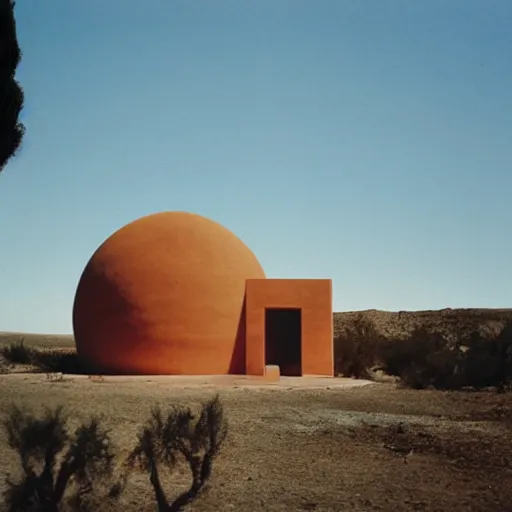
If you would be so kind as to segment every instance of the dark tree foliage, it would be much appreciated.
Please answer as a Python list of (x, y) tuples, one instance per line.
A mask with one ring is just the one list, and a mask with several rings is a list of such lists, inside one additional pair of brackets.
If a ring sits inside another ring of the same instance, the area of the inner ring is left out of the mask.
[(512, 390), (512, 321), (508, 320), (505, 324), (500, 334), (491, 340), (483, 338), (479, 333), (472, 333), (464, 343), (467, 347), (463, 365), (465, 384), (480, 388), (495, 386), (501, 391)]
[(16, 152), (21, 143), (25, 129), (18, 119), (24, 103), (24, 94), (19, 84), (15, 79), (15, 73), (21, 58), (21, 52), (18, 44), (14, 14), (15, 0), (0, 0), (0, 173), (8, 161)]
[[(160, 408), (153, 409), (150, 418), (139, 433), (137, 445), (128, 458), (127, 464), (129, 468), (135, 468), (148, 473), (159, 512), (177, 512), (196, 499), (203, 493), (211, 476), (213, 463), (227, 434), (227, 423), (220, 398), (216, 396), (202, 405), (198, 417), (189, 408), (173, 406), (165, 417)], [(166, 466), (170, 472), (181, 462), (185, 461), (190, 470), (192, 483), (188, 489), (170, 502), (162, 486), (161, 466)]]
[(4, 494), (6, 509), (10, 512), (57, 512), (63, 503), (66, 491), (74, 492), (72, 498), (76, 504), (86, 503), (86, 497), (94, 492), (96, 483), (112, 476), (114, 457), (108, 432), (102, 428), (97, 418), (92, 418), (87, 422), (80, 425), (72, 435), (68, 431), (66, 418), (61, 407), (54, 409), (46, 409), (42, 416), (38, 417), (16, 406), (12, 406), (4, 425), (9, 446), (18, 453), (22, 476), (18, 481), (6, 480), (7, 488)]
[(502, 392), (512, 390), (512, 322), (508, 321), (498, 336), (488, 337), (477, 330), (450, 343), (442, 334), (426, 329), (415, 329), (407, 339), (388, 339), (381, 345), (380, 356), (384, 369), (389, 374), (398, 376), (406, 386), (418, 389), (432, 388), (441, 389), (459, 389), (470, 388), (475, 389), (494, 388)]

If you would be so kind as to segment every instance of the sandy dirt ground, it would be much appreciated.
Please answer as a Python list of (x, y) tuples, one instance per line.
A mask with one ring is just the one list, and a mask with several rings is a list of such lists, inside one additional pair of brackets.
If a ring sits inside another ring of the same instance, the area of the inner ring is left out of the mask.
[[(40, 410), (44, 406), (65, 405), (71, 414), (71, 426), (95, 413), (104, 418), (122, 458), (134, 444), (137, 431), (154, 405), (188, 404), (194, 406), (218, 392), (224, 403), (230, 426), (225, 446), (214, 467), (214, 474), (209, 491), (188, 509), (197, 511), (462, 511), (512, 511), (512, 396), (490, 392), (466, 393), (404, 390), (392, 384), (371, 384), (349, 380), (328, 379), (304, 384), (298, 379), (284, 380), (277, 386), (242, 379), (149, 377), (107, 377), (102, 381), (92, 381), (86, 376), (65, 376), (62, 381), (52, 382), (43, 374), (0, 375), (0, 415), (2, 419), (12, 401)], [(142, 475), (131, 479), (117, 510), (155, 511), (148, 479)], [(0, 473), (14, 472), (19, 461), (6, 445), (4, 433), (0, 431)], [(189, 482), (188, 473), (184, 470), (165, 478), (166, 491), (173, 495)]]

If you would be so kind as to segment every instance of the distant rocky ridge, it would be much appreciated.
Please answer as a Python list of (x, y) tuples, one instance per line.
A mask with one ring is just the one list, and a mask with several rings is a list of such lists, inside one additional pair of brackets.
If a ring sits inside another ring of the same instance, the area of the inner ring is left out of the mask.
[(448, 308), (440, 310), (410, 311), (391, 312), (371, 309), (363, 311), (334, 313), (334, 334), (339, 333), (351, 320), (360, 315), (372, 321), (380, 333), (386, 337), (405, 338), (416, 328), (424, 328), (429, 331), (438, 332), (450, 340), (463, 336), (477, 330), (486, 336), (493, 337), (499, 333), (507, 320), (512, 320), (512, 309), (452, 309)]

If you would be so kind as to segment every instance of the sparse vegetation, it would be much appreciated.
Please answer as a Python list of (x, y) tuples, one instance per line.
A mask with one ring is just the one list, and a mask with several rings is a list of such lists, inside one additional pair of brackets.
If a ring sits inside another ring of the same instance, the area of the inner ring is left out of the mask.
[[(115, 484), (113, 479), (115, 455), (109, 433), (101, 424), (98, 418), (94, 417), (79, 426), (73, 435), (68, 434), (67, 418), (62, 407), (47, 410), (39, 417), (17, 406), (12, 405), (4, 424), (8, 445), (19, 454), (22, 476), (16, 481), (7, 478), (7, 489), (4, 494), (7, 512), (56, 512), (65, 508), (72, 510), (96, 510), (100, 501), (116, 502), (121, 495), (133, 470), (146, 471), (154, 491), (155, 501), (160, 512), (178, 512), (200, 496), (206, 489), (212, 473), (213, 464), (227, 435), (227, 423), (220, 397), (216, 396), (203, 404), (197, 416), (189, 407), (172, 406), (165, 417), (160, 407), (154, 408), (149, 419), (138, 434), (137, 443), (124, 464), (125, 471)], [(169, 500), (164, 489), (165, 480), (162, 475), (162, 465), (172, 472), (182, 463), (187, 464), (191, 474), (191, 483), (187, 490)]]
[[(387, 375), (398, 377), (405, 386), (417, 389), (434, 388), (439, 389), (488, 388), (493, 387), (501, 391), (512, 390), (512, 320), (506, 320), (502, 329), (497, 333), (483, 333), (481, 329), (476, 329), (458, 337), (452, 336), (448, 337), (440, 330), (423, 326), (415, 329), (406, 337), (384, 337), (367, 315), (355, 315), (338, 330), (334, 338), (335, 374), (347, 377), (372, 379), (375, 375), (374, 370), (379, 369)], [(26, 365), (44, 373), (79, 374), (91, 374), (90, 370), (79, 358), (75, 351), (51, 349), (42, 350), (26, 346), (22, 337), (0, 349), (0, 373), (8, 373), (10, 365)], [(91, 377), (95, 381), (101, 381), (100, 377)]]
[(456, 347), (450, 345), (440, 333), (421, 328), (414, 330), (410, 337), (404, 340), (385, 340), (381, 346), (378, 355), (383, 369), (387, 374), (399, 377), (404, 385), (417, 389), (431, 387), (445, 389), (455, 389), (461, 387), (461, 374), (459, 370), (460, 356)]
[(337, 333), (334, 339), (335, 369), (335, 373), (346, 377), (365, 378), (371, 378), (372, 375), (371, 368), (376, 364), (378, 351), (384, 340), (373, 323), (362, 315), (356, 315), (350, 322), (346, 323), (342, 329)]
[(22, 337), (18, 339), (18, 341), (14, 342), (7, 346), (2, 348), (1, 353), (5, 360), (13, 364), (17, 364), (28, 365), (32, 364), (35, 359), (35, 350), (25, 346), (23, 338)]
[[(12, 406), (4, 423), (9, 446), (18, 453), (22, 474), (21, 478), (16, 481), (7, 478), (7, 489), (4, 494), (5, 502), (8, 512), (57, 512), (66, 499), (76, 509), (84, 509), (104, 482), (112, 476), (114, 457), (109, 433), (101, 427), (100, 421), (94, 417), (79, 426), (72, 435), (68, 432), (67, 419), (62, 408), (46, 409), (43, 415), (39, 417), (17, 406)], [(117, 496), (113, 490), (108, 497), (114, 500)]]
[[(512, 320), (486, 330), (474, 328), (454, 337), (436, 326), (423, 325), (402, 336), (384, 336), (374, 322), (360, 313), (335, 334), (336, 372), (357, 377), (370, 377), (377, 368), (401, 379), (403, 387), (386, 385), (345, 395), (331, 391), (312, 394), (308, 400), (305, 392), (268, 397), (260, 390), (256, 394), (234, 393), (235, 411), (246, 402), (244, 411), (234, 413), (235, 428), (230, 431), (233, 441), (214, 473), (221, 479), (204, 500), (205, 510), (220, 510), (235, 502), (238, 510), (253, 510), (265, 506), (271, 511), (276, 496), (289, 484), (271, 485), (286, 473), (288, 479), (305, 477), (301, 470), (289, 473), (291, 466), (312, 467), (308, 474), (322, 474), (307, 491), (312, 499), (299, 503), (300, 486), (293, 496), (284, 493), (282, 503), (292, 508), (346, 505), (347, 510), (355, 506), (381, 508), (386, 487), (369, 494), (366, 480), (359, 483), (366, 501), (361, 502), (351, 487), (339, 492), (339, 467), (334, 470), (337, 482), (325, 483), (326, 455), (347, 458), (381, 476), (384, 464), (395, 464), (394, 473), (422, 461), (414, 469), (427, 483), (423, 490), (405, 486), (410, 496), (436, 507), (442, 502), (445, 509), (466, 511), (475, 493), (461, 501), (470, 478), (473, 486), (479, 486), (480, 510), (499, 510), (512, 499), (509, 487), (501, 483), (510, 470), (512, 411), (508, 397), (495, 393), (438, 393), (434, 390), (415, 393), (411, 388), (510, 390), (512, 381)], [(93, 394), (99, 406), (110, 412), (113, 402), (121, 418), (114, 428), (128, 457), (117, 485), (112, 486), (115, 461), (109, 440), (107, 459), (96, 459), (101, 477), (95, 479), (95, 463), (85, 472), (71, 472), (72, 460), (86, 460), (70, 453), (74, 447), (94, 446), (94, 432), (106, 432), (94, 418), (70, 434), (61, 408), (49, 409), (40, 418), (16, 408), (10, 411), (4, 424), (22, 436), (3, 436), (19, 455), (21, 474), (9, 478), (4, 496), (7, 511), (105, 510), (120, 509), (133, 510), (141, 494), (145, 504), (155, 502), (160, 512), (198, 507), (194, 502), (203, 494), (211, 480), (212, 465), (226, 436), (227, 427), (219, 398), (205, 401), (197, 414), (187, 407), (172, 407), (168, 412), (155, 408), (137, 435), (137, 425), (141, 425), (147, 413), (137, 416), (156, 392), (165, 400), (165, 389), (140, 381), (146, 392), (122, 382)], [(0, 365), (8, 371), (21, 364), (46, 373), (48, 382), (67, 382), (73, 385), (42, 385), (46, 391), (23, 387), (35, 377), (7, 378), (4, 401), (15, 395), (39, 405), (43, 398), (56, 405), (63, 399), (74, 401), (86, 379), (68, 379), (65, 373), (85, 373), (76, 353), (59, 349), (60, 345), (48, 343), (46, 350), (13, 335), (0, 350)], [(245, 492), (250, 493), (266, 465), (273, 476), (258, 491), (265, 499), (237, 498), (233, 487), (226, 503), (227, 482), (239, 479), (240, 459), (243, 463)], [(436, 494), (432, 472), (446, 471), (443, 478), (452, 478), (454, 470), (465, 477), (452, 487), (452, 494)], [(63, 495), (56, 491), (65, 467), (69, 476)], [(50, 478), (45, 477), (47, 454), (54, 454)], [(356, 426), (362, 410), (367, 411), (368, 426)], [(270, 412), (278, 401), (286, 406), (275, 416)], [(103, 382), (105, 377), (88, 373), (91, 382)], [(147, 475), (144, 487), (134, 471)], [(91, 386), (78, 402), (91, 398)], [(22, 452), (20, 439), (32, 440)], [(266, 401), (256, 413), (253, 409), (260, 399)], [(377, 425), (378, 410), (387, 411)], [(189, 398), (191, 391), (173, 389)], [(376, 449), (380, 451), (380, 458), (372, 459)], [(385, 503), (389, 505), (394, 498), (388, 494)], [(472, 431), (471, 422), (481, 422)], [(256, 435), (261, 426), (265, 436)], [(120, 396), (130, 397), (125, 401), (116, 400)], [(61, 438), (59, 423), (66, 433)], [(407, 482), (405, 472), (399, 482)], [(489, 489), (499, 487), (499, 495)], [(353, 435), (354, 443), (345, 442)]]
[(42, 371), (47, 372), (58, 372), (68, 374), (83, 374), (88, 373), (88, 369), (79, 358), (76, 352), (72, 351), (46, 350), (44, 351), (36, 351), (35, 366)]
[[(204, 492), (212, 473), (213, 462), (218, 454), (227, 434), (227, 423), (219, 397), (217, 396), (203, 404), (200, 413), (196, 416), (189, 407), (173, 406), (165, 417), (160, 408), (153, 408), (150, 419), (138, 434), (138, 442), (128, 459), (128, 466), (147, 473), (154, 491), (155, 499), (159, 512), (177, 512), (196, 499)], [(161, 470), (163, 465), (171, 472), (181, 462), (185, 462), (189, 467), (192, 482), (188, 489), (170, 501), (163, 487)]]
[(367, 378), (372, 375), (372, 368), (380, 368), (389, 375), (399, 377), (404, 385), (417, 389), (431, 388), (442, 389), (484, 388), (494, 387), (504, 392), (512, 387), (512, 320), (508, 320), (499, 334), (493, 336), (476, 330), (458, 338), (448, 338), (439, 331), (425, 326), (414, 329), (410, 335), (404, 338), (386, 338), (381, 335), (372, 321), (362, 315), (356, 315), (339, 330), (335, 338), (335, 373), (358, 378)]
[(466, 385), (471, 385), (480, 388), (495, 386), (501, 391), (512, 390), (512, 321), (508, 321), (502, 331), (495, 338), (488, 340), (477, 334), (470, 337), (466, 344), (467, 349), (463, 351), (464, 357), (464, 364), (463, 368)]
[(476, 331), (454, 342), (449, 342), (441, 334), (423, 329), (416, 329), (408, 340), (387, 340), (383, 345), (379, 356), (387, 373), (400, 377), (405, 385), (417, 389), (432, 387), (439, 389), (460, 389), (467, 388), (480, 389), (494, 387), (501, 391), (510, 389), (512, 382), (512, 322), (508, 321), (503, 329), (497, 336), (489, 338)]
[(13, 364), (25, 365), (34, 367), (36, 370), (48, 373), (53, 372), (72, 374), (80, 374), (87, 373), (87, 369), (80, 360), (75, 351), (53, 350), (41, 350), (26, 346), (22, 337), (19, 340), (6, 346), (1, 348), (0, 354), (6, 362)]
[[(509, 464), (512, 459), (512, 437), (506, 423), (511, 411), (509, 395), (476, 391), (470, 393), (426, 391), (421, 392), (388, 384), (355, 388), (347, 392), (333, 389), (280, 390), (261, 387), (230, 388), (222, 391), (222, 402), (229, 413), (229, 434), (214, 465), (208, 492), (184, 509), (211, 512), (234, 510), (242, 512), (288, 510), (394, 510), (398, 512), (413, 510), (449, 510), (453, 512), (506, 510), (512, 499)], [(116, 385), (92, 386), (87, 378), (75, 379), (72, 385), (49, 385), (44, 375), (26, 375), (17, 378), (1, 377), (0, 419), (4, 419), (13, 395), (30, 409), (40, 412), (41, 402), (51, 407), (65, 403), (72, 427), (84, 419), (84, 407), (104, 418), (118, 449), (117, 463), (122, 463), (136, 446), (138, 434), (153, 406), (161, 403), (164, 421), (168, 413), (164, 406), (168, 401), (188, 405), (209, 401), (212, 391), (210, 387), (173, 385), (164, 377), (148, 379), (116, 379)], [(155, 510), (155, 494), (146, 471), (131, 473), (119, 499), (111, 504), (101, 499), (93, 512), (149, 512)], [(171, 476), (165, 463), (161, 464), (161, 482), (170, 500), (191, 486), (190, 470), (185, 462), (176, 466)], [(9, 450), (5, 433), (0, 429), (1, 473), (11, 472), (13, 480), (19, 476), (19, 457)], [(395, 435), (392, 425), (403, 424), (405, 433)], [(67, 501), (63, 509), (81, 510)], [(404, 464), (408, 446), (414, 449)]]

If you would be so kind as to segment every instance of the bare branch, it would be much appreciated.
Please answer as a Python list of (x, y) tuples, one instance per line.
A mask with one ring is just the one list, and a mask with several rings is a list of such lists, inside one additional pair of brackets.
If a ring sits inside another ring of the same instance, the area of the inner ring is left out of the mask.
[[(227, 434), (227, 422), (225, 418), (222, 404), (218, 396), (203, 404), (197, 418), (190, 408), (175, 406), (171, 407), (165, 419), (159, 408), (153, 409), (147, 423), (140, 431), (137, 444), (127, 460), (127, 467), (147, 472), (154, 490), (159, 511), (173, 512), (179, 510), (196, 499), (206, 489), (206, 485), (211, 476), (213, 461), (218, 454)], [(179, 496), (170, 504), (166, 498), (161, 483), (161, 476), (159, 472), (159, 464), (165, 464), (170, 472), (180, 460), (188, 464), (192, 479), (190, 488)]]
[[(41, 418), (36, 417), (31, 413), (14, 406), (4, 424), (10, 447), (18, 452), (23, 470), (25, 474), (20, 482), (7, 482), (8, 488), (4, 495), (9, 511), (57, 511), (66, 491), (72, 486), (77, 489), (77, 496), (90, 495), (95, 488), (94, 483), (101, 478), (108, 481), (113, 471), (113, 454), (108, 431), (101, 428), (98, 418), (92, 418), (86, 423), (79, 426), (71, 438), (67, 433), (65, 417), (61, 406), (53, 410), (47, 409)], [(68, 447), (58, 469), (57, 464), (58, 455)], [(118, 493), (109, 495), (112, 499), (119, 497)]]

